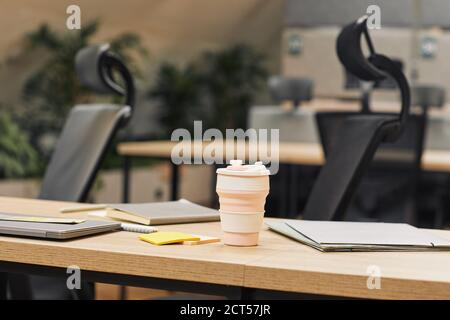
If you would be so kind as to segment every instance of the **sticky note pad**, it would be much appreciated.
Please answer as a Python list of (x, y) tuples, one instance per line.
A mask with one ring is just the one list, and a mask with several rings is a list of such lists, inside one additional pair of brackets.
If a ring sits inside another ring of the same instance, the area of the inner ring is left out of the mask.
[(140, 235), (139, 239), (150, 243), (156, 245), (160, 245), (176, 243), (181, 243), (185, 241), (197, 241), (201, 239), (197, 236), (195, 236), (188, 234), (180, 232), (175, 232), (160, 231), (149, 234)]

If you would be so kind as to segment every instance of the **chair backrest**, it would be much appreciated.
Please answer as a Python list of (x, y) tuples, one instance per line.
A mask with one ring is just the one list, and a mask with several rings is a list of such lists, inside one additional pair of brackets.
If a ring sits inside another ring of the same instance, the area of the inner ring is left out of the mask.
[[(95, 92), (103, 94), (113, 94), (125, 96), (125, 105), (103, 104), (77, 105), (72, 109), (66, 121), (46, 171), (39, 198), (44, 199), (84, 202), (86, 200), (102, 161), (118, 129), (125, 124), (130, 117), (134, 104), (134, 83), (130, 73), (119, 57), (109, 51), (109, 45), (94, 45), (80, 50), (75, 59), (77, 74), (81, 82)], [(122, 78), (124, 87), (114, 80), (118, 73)]]
[[(336, 41), (336, 49), (339, 60), (347, 70), (362, 80), (374, 82), (385, 79), (388, 75), (392, 77), (400, 91), (401, 101), (401, 108), (398, 114), (385, 114), (359, 113), (345, 117), (337, 135), (333, 151), (328, 154), (326, 162), (320, 171), (310, 194), (304, 210), (304, 218), (318, 220), (340, 220), (345, 218), (347, 210), (357, 188), (368, 169), (381, 143), (397, 141), (401, 135), (408, 119), (410, 107), (410, 95), (408, 82), (402, 71), (392, 59), (376, 52), (371, 40), (367, 23), (368, 16), (363, 16), (342, 29)], [(365, 55), (361, 45), (362, 36), (366, 39), (366, 43), (369, 49), (369, 57)]]
[[(421, 158), (423, 151), (424, 143), (426, 116), (424, 112), (419, 114), (410, 114), (401, 135), (398, 140), (392, 143), (381, 143), (372, 161), (372, 167), (381, 167), (385, 169), (391, 168), (395, 169), (400, 168), (408, 170), (420, 170)], [(340, 152), (334, 148), (340, 131), (345, 124), (345, 121), (348, 117), (359, 114), (354, 112), (318, 112), (316, 115), (316, 122), (325, 156), (333, 152)]]
[[(395, 142), (380, 144), (370, 164), (369, 168), (365, 173), (356, 189), (347, 210), (345, 217), (339, 217), (347, 220), (371, 219), (388, 222), (408, 222), (413, 223), (415, 218), (415, 208), (414, 204), (423, 150), (426, 118), (425, 112), (418, 114), (411, 114), (408, 118), (401, 135)], [(316, 113), (317, 124), (324, 153), (326, 157), (342, 151), (336, 150), (339, 146), (338, 138), (348, 124), (346, 120), (356, 114), (352, 112)], [(316, 219), (317, 212), (310, 211), (306, 219)], [(333, 215), (332, 220), (339, 219)]]
[(109, 105), (83, 105), (75, 106), (71, 111), (60, 136), (45, 174), (39, 198), (43, 199), (73, 201), (85, 201), (94, 180), (100, 164), (115, 133), (123, 120), (129, 116), (130, 110), (129, 106)]
[(302, 102), (311, 100), (313, 95), (313, 80), (305, 78), (300, 78), (277, 76), (271, 76), (268, 81), (268, 85), (270, 93), (273, 99), (278, 103), (285, 101), (291, 101), (294, 106), (298, 106)]

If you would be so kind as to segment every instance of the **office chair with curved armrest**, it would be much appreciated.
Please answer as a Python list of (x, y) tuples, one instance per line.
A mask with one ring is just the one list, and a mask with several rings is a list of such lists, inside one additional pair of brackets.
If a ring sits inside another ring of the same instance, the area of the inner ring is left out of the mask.
[(272, 97), (278, 104), (284, 101), (291, 101), (294, 107), (298, 107), (303, 101), (308, 101), (312, 99), (313, 93), (313, 82), (311, 79), (305, 78), (283, 77), (281, 76), (273, 76), (269, 78), (268, 83), (269, 90)]
[[(134, 85), (132, 76), (121, 60), (114, 53), (110, 52), (108, 44), (90, 46), (82, 49), (76, 54), (75, 63), (77, 75), (82, 84), (97, 93), (104, 94), (111, 94), (123, 96), (125, 101), (123, 105), (109, 104), (100, 104), (78, 105), (72, 109), (66, 121), (45, 173), (39, 197), (41, 199), (82, 202), (86, 201), (90, 190), (109, 146), (119, 128), (123, 127), (130, 118), (134, 104)], [(30, 276), (32, 290), (27, 282), (29, 277), (14, 275), (8, 275), (12, 298), (26, 298), (55, 299), (70, 298), (71, 294), (66, 287), (65, 280), (43, 277)], [(77, 293), (81, 296), (92, 297), (92, 290), (83, 290)], [(121, 78), (123, 85), (116, 80), (118, 74)]]
[[(339, 131), (335, 141), (335, 149), (328, 155), (326, 163), (322, 168), (312, 190), (303, 213), (304, 219), (319, 220), (340, 220), (344, 219), (348, 206), (363, 175), (367, 170), (378, 148), (382, 142), (394, 142), (399, 138), (405, 126), (409, 114), (410, 104), (410, 94), (407, 80), (397, 64), (387, 57), (376, 53), (370, 38), (366, 23), (368, 16), (364, 16), (343, 28), (337, 39), (337, 52), (340, 62), (353, 74), (364, 81), (378, 81), (384, 79), (388, 74), (392, 77), (400, 90), (401, 96), (401, 110), (399, 114), (355, 114), (347, 117)], [(368, 58), (364, 57), (360, 41), (362, 36), (365, 37), (370, 54)]]
[[(361, 181), (346, 212), (346, 220), (357, 221), (363, 220), (390, 222), (402, 222), (417, 223), (419, 219), (419, 204), (425, 205), (428, 210), (436, 208), (436, 204), (440, 207), (440, 197), (443, 193), (436, 190), (448, 190), (448, 185), (441, 175), (421, 176), (421, 160), (424, 149), (426, 127), (429, 107), (442, 107), (445, 100), (445, 92), (442, 88), (435, 86), (420, 86), (411, 87), (411, 106), (421, 106), (409, 116), (400, 138), (395, 143), (382, 143), (378, 149), (367, 171)], [(318, 112), (315, 117), (325, 157), (332, 153), (335, 146), (335, 141), (339, 131), (349, 116), (355, 115), (355, 112)], [(369, 107), (364, 112), (371, 112)]]
[[(82, 83), (97, 93), (121, 95), (125, 97), (125, 105), (105, 104), (79, 105), (74, 107), (69, 114), (45, 174), (39, 198), (53, 200), (85, 202), (108, 147), (118, 129), (123, 126), (130, 117), (134, 103), (134, 87), (133, 80), (129, 72), (119, 58), (109, 51), (109, 45), (96, 45), (84, 48), (77, 53), (75, 64), (78, 77)], [(119, 85), (113, 77), (114, 70), (118, 72), (125, 84), (125, 88)]]

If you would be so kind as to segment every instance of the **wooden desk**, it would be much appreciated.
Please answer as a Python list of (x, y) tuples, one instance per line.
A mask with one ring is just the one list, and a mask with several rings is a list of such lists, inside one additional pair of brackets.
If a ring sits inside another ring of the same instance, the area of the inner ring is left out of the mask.
[[(189, 291), (225, 295), (235, 298), (250, 292), (257, 294), (263, 290), (273, 290), (296, 293), (366, 298), (435, 299), (450, 299), (450, 252), (421, 252), (398, 253), (388, 252), (366, 253), (322, 253), (267, 230), (262, 230), (259, 246), (243, 248), (226, 246), (220, 243), (195, 246), (172, 245), (168, 246), (154, 246), (139, 240), (137, 233), (116, 232), (73, 240), (55, 241), (0, 236), (0, 272), (22, 272), (67, 277), (66, 268), (71, 265), (80, 266), (82, 279), (91, 281), (153, 287), (171, 290)], [(7, 212), (46, 215), (59, 215), (58, 210), (69, 203), (0, 197), (0, 211)], [(202, 223), (165, 226), (160, 226), (160, 230), (174, 230), (220, 236), (220, 223)], [(367, 290), (367, 268), (370, 264), (381, 267), (381, 290)], [(435, 231), (429, 231), (450, 239), (450, 231)], [(84, 214), (64, 214), (64, 216), (82, 217)]]
[[(124, 175), (123, 196), (123, 201), (128, 203), (130, 159), (132, 157), (148, 157), (170, 159), (173, 148), (178, 142), (166, 141), (147, 141), (145, 142), (128, 142), (119, 144), (117, 150), (119, 154), (125, 157), (123, 175)], [(291, 143), (281, 142), (279, 145), (279, 160), (280, 164), (308, 165), (322, 165), (325, 161), (321, 146), (314, 143)], [(422, 159), (422, 169), (427, 171), (450, 172), (450, 151), (425, 150)], [(171, 195), (172, 200), (178, 199), (178, 166), (171, 162), (172, 168)], [(282, 198), (281, 207), (283, 212), (295, 212), (296, 208), (290, 208), (292, 202), (288, 199), (297, 193), (293, 185), (291, 192), (285, 191), (281, 192), (286, 196)], [(237, 153), (237, 147), (233, 148), (233, 144), (225, 143), (225, 150), (233, 150)], [(199, 149), (203, 150), (209, 143), (203, 143)], [(249, 148), (242, 144), (240, 144), (247, 152)], [(228, 153), (224, 152), (224, 158)], [(248, 158), (248, 151), (245, 156)]]
[[(120, 155), (124, 156), (123, 179), (123, 202), (128, 202), (129, 198), (130, 170), (132, 157), (148, 157), (155, 158), (170, 159), (173, 147), (179, 142), (165, 141), (147, 141), (145, 142), (128, 142), (119, 144), (117, 150)], [(323, 164), (324, 158), (322, 150), (320, 146), (316, 144), (298, 143), (279, 143), (279, 163), (284, 164), (319, 165)], [(245, 159), (249, 159), (249, 149), (248, 145), (225, 142), (224, 145), (223, 159), (233, 159), (241, 152), (245, 155)], [(171, 179), (171, 200), (178, 200), (178, 166), (170, 161), (172, 170)], [(198, 159), (201, 163), (205, 163), (201, 160), (214, 160), (213, 158), (199, 159), (194, 150), (200, 150), (199, 154), (203, 156), (203, 151), (208, 143), (197, 142), (190, 145), (187, 144), (185, 150), (191, 149), (192, 160)], [(295, 194), (296, 190), (292, 188), (291, 192), (282, 192), (281, 211), (293, 211), (296, 209), (288, 209), (288, 206), (290, 194)], [(270, 160), (270, 157), (258, 159), (259, 160)], [(229, 153), (233, 153), (232, 157)]]
[[(308, 143), (279, 143), (279, 159), (280, 163), (310, 165), (322, 165), (324, 161), (323, 153), (320, 145)], [(123, 156), (144, 157), (151, 157), (169, 159), (171, 158), (172, 148), (177, 145), (178, 142), (168, 141), (156, 141), (130, 142), (120, 143), (117, 148), (118, 153)], [(248, 160), (249, 152), (249, 146), (244, 144), (236, 144), (227, 142), (223, 144), (225, 150), (223, 155), (224, 159), (232, 153), (236, 154), (239, 152), (243, 152)], [(196, 145), (203, 151), (208, 146), (209, 142), (200, 143), (196, 142), (191, 145), (192, 155)], [(266, 160), (271, 159), (268, 157), (261, 160)], [(212, 159), (207, 157), (206, 159)]]
[[(281, 142), (279, 145), (279, 163), (305, 165), (322, 165), (324, 162), (324, 156), (320, 145), (312, 143), (293, 143)], [(128, 142), (119, 144), (117, 149), (119, 154), (124, 156), (143, 157), (150, 157), (170, 159), (172, 148), (178, 143), (170, 141), (147, 141), (143, 142)], [(450, 172), (450, 151), (434, 150), (425, 150), (422, 160), (422, 169), (428, 171)], [(203, 148), (209, 144), (203, 143)]]

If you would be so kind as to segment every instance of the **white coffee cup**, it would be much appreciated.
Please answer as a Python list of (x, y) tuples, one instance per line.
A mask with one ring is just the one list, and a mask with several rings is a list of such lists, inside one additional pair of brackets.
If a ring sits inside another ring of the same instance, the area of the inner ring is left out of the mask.
[(244, 246), (257, 245), (259, 233), (263, 223), (264, 209), (266, 198), (269, 192), (269, 171), (261, 162), (257, 162), (253, 165), (243, 165), (241, 160), (232, 160), (231, 165), (225, 168), (221, 168), (217, 170), (217, 181), (216, 190), (219, 196), (221, 223), (223, 234), (223, 243), (231, 245)]
[(256, 233), (260, 231), (263, 221), (264, 216), (264, 212), (256, 213), (244, 213), (226, 212), (220, 211), (220, 218), (221, 222), (222, 230), (226, 232), (252, 233)]

